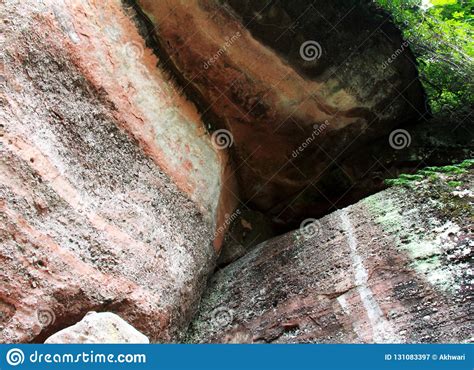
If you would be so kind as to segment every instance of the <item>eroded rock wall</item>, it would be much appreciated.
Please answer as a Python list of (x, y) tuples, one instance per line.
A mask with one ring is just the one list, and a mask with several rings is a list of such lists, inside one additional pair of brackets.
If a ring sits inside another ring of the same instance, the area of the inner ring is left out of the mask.
[(2, 53), (0, 206), (1, 210), (0, 289), (0, 342), (20, 342), (41, 341), (52, 333), (81, 319), (86, 312), (108, 310), (117, 313), (155, 341), (174, 341), (190, 320), (208, 275), (212, 271), (221, 236), (215, 233), (226, 212), (231, 212), (235, 203), (230, 199), (225, 199), (221, 188), (228, 162), (225, 152), (214, 148), (194, 105), (186, 100), (174, 84), (158, 66), (158, 60), (138, 34), (135, 24), (120, 1), (9, 1), (4, 2), (1, 9)]
[[(347, 18), (329, 6), (327, 16), (341, 21), (342, 33), (321, 34), (322, 58), (301, 62), (294, 46), (266, 40), (271, 24), (293, 22), (295, 15), (288, 2), (277, 2), (268, 9), (254, 9), (249, 1), (240, 10), (233, 1), (137, 1), (140, 8), (124, 1), (67, 0), (21, 1), (5, 0), (1, 9), (2, 45), (0, 112), (0, 342), (40, 342), (55, 332), (77, 322), (89, 311), (114, 311), (155, 342), (180, 340), (198, 305), (206, 280), (213, 270), (231, 214), (240, 200), (263, 211), (261, 229), (273, 233), (268, 215), (284, 224), (302, 217), (302, 208), (327, 212), (328, 204), (355, 186), (370, 192), (375, 188), (361, 182), (372, 169), (361, 159), (372, 155), (365, 145), (398, 125), (419, 117), (424, 101), (410, 53), (402, 55), (382, 73), (376, 64), (403, 42), (397, 30), (385, 18), (362, 22), (374, 13), (355, 10), (363, 33), (385, 29), (368, 44), (365, 54), (339, 46), (353, 61), (345, 66), (328, 45), (353, 32), (354, 13)], [(319, 237), (304, 238), (297, 232), (273, 239), (218, 273), (206, 295), (190, 336), (192, 341), (453, 341), (466, 339), (465, 276), (449, 261), (442, 265), (445, 252), (432, 232), (416, 239), (438, 259), (429, 262), (413, 248), (404, 249), (398, 231), (383, 223), (388, 211), (404, 214), (400, 229), (416, 234), (413, 224), (426, 215), (426, 228), (451, 226), (447, 221), (457, 222), (455, 250), (463, 246), (466, 224), (455, 217), (429, 218), (430, 206), (413, 209), (409, 194), (393, 190), (383, 194), (394, 201), (388, 205), (380, 195), (322, 219)], [(236, 232), (251, 236), (247, 248), (262, 235), (244, 217)], [(212, 140), (207, 130), (226, 129), (231, 135), (223, 142)], [(294, 39), (303, 42), (312, 28), (304, 23)], [(215, 327), (221, 316), (230, 317), (229, 327)], [(335, 189), (329, 198), (318, 189)], [(456, 260), (464, 266), (463, 248)], [(232, 253), (221, 265), (229, 264), (236, 256)], [(298, 150), (310, 137), (312, 146)], [(455, 299), (454, 309), (446, 302)]]
[(253, 251), (216, 273), (201, 303), (200, 313), (191, 326), (189, 337), (190, 342), (280, 343), (409, 343), (428, 342), (455, 343), (472, 341), (473, 310), (472, 303), (472, 263), (474, 254), (472, 193), (474, 174), (472, 168), (469, 173), (451, 175), (430, 173), (428, 178), (420, 181), (406, 181), (405, 187), (391, 188), (367, 198), (354, 205), (333, 213), (300, 230), (294, 231), (261, 244)]
[[(237, 176), (239, 180), (242, 202), (270, 215), (279, 223), (296, 222), (310, 208), (316, 209), (313, 214), (326, 212), (354, 187), (361, 177), (352, 177), (347, 169), (359, 168), (358, 156), (367, 151), (368, 143), (391, 132), (397, 126), (413, 123), (427, 113), (423, 90), (418, 79), (415, 61), (399, 30), (393, 25), (389, 16), (375, 9), (370, 1), (277, 1), (272, 2), (204, 0), (174, 1), (136, 0), (153, 25), (149, 32), (155, 36), (169, 62), (178, 72), (205, 114), (212, 113), (214, 128), (227, 129), (232, 136)], [(303, 197), (307, 208), (292, 206)], [(384, 152), (392, 150), (387, 143)], [(372, 185), (372, 192), (379, 190), (376, 186)]]

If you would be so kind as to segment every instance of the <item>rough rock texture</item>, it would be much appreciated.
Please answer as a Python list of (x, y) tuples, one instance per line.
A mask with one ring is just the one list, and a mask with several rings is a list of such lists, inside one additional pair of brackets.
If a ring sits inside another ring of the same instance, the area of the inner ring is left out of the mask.
[(266, 342), (270, 343), (333, 342), (459, 342), (472, 341), (473, 313), (473, 276), (474, 236), (473, 231), (474, 171), (456, 170), (452, 174), (444, 172), (426, 171), (428, 178), (418, 181), (396, 180), (407, 187), (395, 187), (369, 197), (354, 205), (331, 214), (307, 227), (267, 241), (234, 263), (217, 272), (203, 298), (199, 315), (192, 324), (189, 336), (190, 342)]
[[(386, 68), (378, 68), (404, 41), (388, 19), (371, 8), (360, 5), (343, 14), (347, 1), (337, 0), (338, 7), (321, 7), (325, 18), (338, 22), (330, 32), (321, 32), (321, 17), (312, 25), (314, 5), (301, 15), (301, 29), (294, 28), (295, 45), (273, 39), (272, 24), (293, 22), (305, 0), (294, 8), (286, 1), (272, 1), (268, 9), (254, 9), (257, 3), (207, 0), (161, 1), (79, 0), (3, 0), (0, 9), (0, 342), (42, 342), (50, 335), (79, 321), (90, 310), (115, 312), (154, 341), (180, 341), (196, 308), (239, 201), (242, 211), (256, 205), (255, 220), (243, 215), (230, 237), (239, 248), (222, 253), (221, 267), (245, 253), (254, 243), (274, 234), (274, 221), (287, 226), (307, 212), (325, 212), (353, 188), (358, 197), (381, 186), (384, 176), (376, 174), (377, 168), (408, 163), (417, 166), (428, 157), (425, 145), (417, 152), (392, 151), (385, 137), (395, 125), (409, 124), (424, 113), (424, 100), (410, 52), (406, 49)], [(353, 316), (362, 321), (333, 340), (384, 340), (394, 335), (376, 305), (368, 316), (377, 329), (363, 322), (364, 312), (356, 298), (370, 288), (378, 299), (376, 287), (387, 288), (410, 277), (423, 288), (422, 297), (432, 297), (446, 314), (445, 304), (437, 289), (419, 279), (419, 274), (390, 242), (393, 233), (380, 240), (393, 248), (386, 252), (379, 243), (372, 246), (388, 270), (399, 263), (387, 262), (392, 252), (407, 274), (389, 273), (385, 287), (370, 248), (363, 249), (365, 267), (379, 280), (353, 281), (340, 268), (357, 263), (358, 239), (364, 242), (382, 230), (363, 203), (352, 208), (342, 220), (333, 215), (326, 219), (336, 233), (327, 231), (328, 243), (313, 257), (314, 240), (294, 245), (302, 254), (302, 260), (286, 260), (285, 253), (293, 253), (292, 234), (276, 239), (217, 274), (217, 281), (229, 271), (236, 276), (228, 285), (233, 292), (241, 281), (249, 282), (241, 297), (223, 296), (230, 304), (243, 306), (235, 320), (245, 322), (244, 308), (257, 303), (246, 300), (264, 287), (263, 298), (273, 289), (279, 294), (262, 303), (262, 317), (249, 326), (251, 340), (276, 340), (282, 331), (294, 330), (296, 324), (269, 317), (268, 306), (312, 288), (304, 273), (316, 274), (323, 293), (307, 298), (316, 311), (345, 298), (356, 314), (339, 313), (345, 326)], [(300, 61), (298, 44), (311, 36), (317, 30), (323, 54), (312, 62)], [(446, 340), (464, 337), (463, 302), (441, 323), (453, 332)], [(468, 135), (459, 135), (460, 143), (455, 155), (465, 156), (465, 150), (474, 144)], [(446, 162), (451, 145), (444, 147), (431, 138), (423, 142), (442, 149), (436, 156)], [(208, 131), (227, 128), (233, 136), (218, 139)], [(224, 306), (211, 311), (218, 320), (230, 314)], [(213, 336), (204, 330), (194, 333), (196, 340), (207, 340)], [(352, 225), (355, 218), (372, 220), (366, 228)], [(289, 278), (280, 283), (276, 279), (277, 272), (286, 273)], [(263, 266), (251, 267), (260, 252)], [(248, 332), (238, 332), (232, 340), (249, 337)], [(295, 274), (278, 262), (295, 265)], [(301, 331), (312, 325), (301, 319)], [(320, 266), (334, 269), (335, 278)], [(375, 157), (376, 167), (364, 159)], [(422, 338), (410, 332), (408, 340)], [(310, 136), (312, 144), (300, 149)], [(420, 137), (431, 131), (418, 129)], [(357, 45), (368, 32), (367, 42)], [(404, 315), (418, 323), (417, 316)], [(448, 320), (459, 320), (457, 327)]]
[(218, 266), (224, 266), (246, 254), (251, 248), (269, 239), (277, 234), (273, 227), (271, 220), (260, 212), (239, 209), (234, 212), (235, 219), (229, 226), (218, 261)]
[(233, 209), (232, 199), (226, 198), (220, 188), (227, 166), (226, 153), (215, 149), (194, 106), (185, 99), (157, 65), (157, 59), (145, 45), (120, 1), (20, 1), (6, 0), (1, 7), (2, 47), (2, 88), (0, 98), (0, 151), (0, 342), (40, 342), (54, 332), (76, 322), (90, 310), (115, 312), (155, 341), (174, 341), (192, 316), (208, 273), (212, 270), (221, 237), (214, 231), (225, 213)]
[(81, 321), (74, 325), (64, 329), (54, 334), (45, 341), (46, 344), (89, 344), (93, 343), (112, 344), (126, 343), (141, 344), (149, 344), (149, 339), (130, 325), (119, 316), (109, 312), (95, 313), (97, 312), (89, 312)]
[[(386, 188), (384, 180), (405, 173), (412, 173), (426, 166), (439, 166), (458, 162), (468, 158), (474, 158), (474, 132), (472, 122), (469, 118), (461, 122), (436, 119), (422, 122), (407, 128), (410, 144), (403, 148), (395, 149), (390, 146), (390, 134), (372, 142), (362, 152), (348, 148), (348, 158), (341, 162), (333, 164), (326, 169), (320, 181), (302, 190), (292, 201), (290, 206), (275, 208), (279, 220), (292, 221), (297, 214), (303, 218), (314, 217), (318, 218), (327, 213), (344, 207)], [(297, 228), (300, 222), (289, 222), (287, 230)], [(314, 193), (315, 185), (319, 193)]]
[[(367, 143), (391, 132), (394, 127), (413, 123), (427, 113), (422, 88), (418, 79), (414, 58), (389, 16), (375, 9), (371, 1), (268, 1), (226, 1), (208, 0), (170, 1), (136, 0), (143, 12), (152, 22), (144, 35), (157, 35), (153, 40), (157, 50), (181, 79), (189, 92), (216, 128), (229, 130), (233, 137), (233, 147), (242, 200), (261, 211), (271, 214), (277, 222), (286, 223), (297, 220), (306, 210), (292, 207), (304, 191), (305, 205), (324, 213), (351, 189), (363, 177), (351, 176), (360, 165), (359, 156), (367, 151)], [(312, 51), (299, 52), (304, 42), (317, 42)], [(393, 151), (387, 143), (383, 151)], [(390, 58), (396, 51), (398, 57)], [(336, 182), (337, 188), (329, 187)]]

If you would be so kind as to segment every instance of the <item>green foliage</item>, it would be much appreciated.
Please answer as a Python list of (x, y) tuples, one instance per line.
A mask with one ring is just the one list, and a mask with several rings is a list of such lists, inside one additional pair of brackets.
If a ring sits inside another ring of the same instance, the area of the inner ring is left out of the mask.
[(424, 179), (425, 178), (421, 175), (413, 174), (401, 174), (398, 178), (394, 179), (387, 179), (385, 180), (385, 184), (389, 186), (409, 186), (412, 181), (420, 181)]
[[(474, 168), (474, 160), (469, 159), (457, 164), (438, 167), (434, 166), (425, 168), (419, 171), (415, 174), (400, 174), (398, 178), (385, 180), (385, 184), (388, 186), (399, 186), (410, 187), (411, 183), (423, 180), (427, 178), (431, 180), (435, 180), (438, 179), (438, 174), (457, 175), (467, 173), (469, 169)], [(450, 180), (448, 183), (449, 186), (454, 187), (462, 185), (462, 182)]]
[(474, 0), (373, 0), (379, 5), (391, 13), (395, 21), (403, 31), (404, 37), (408, 40), (419, 64), (420, 77), (427, 92), (429, 104), (436, 115), (452, 115), (456, 111), (460, 116), (470, 114), (474, 100), (474, 85), (473, 81), (474, 69), (474, 43), (472, 42), (474, 34)]

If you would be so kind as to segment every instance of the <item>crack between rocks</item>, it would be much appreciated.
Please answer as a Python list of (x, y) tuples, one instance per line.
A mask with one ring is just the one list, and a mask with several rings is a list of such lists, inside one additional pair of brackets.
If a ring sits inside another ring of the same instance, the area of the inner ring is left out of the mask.
[(208, 132), (212, 132), (219, 128), (224, 128), (224, 126), (219, 118), (209, 109), (203, 96), (198, 89), (194, 88), (192, 82), (182, 75), (178, 67), (168, 52), (163, 44), (157, 36), (158, 28), (143, 11), (138, 4), (136, 0), (122, 0), (126, 12), (126, 7), (133, 10), (131, 15), (137, 27), (138, 32), (146, 42), (146, 46), (150, 48), (158, 59), (158, 65), (169, 77), (175, 84), (178, 91), (181, 91), (188, 100), (195, 104)]

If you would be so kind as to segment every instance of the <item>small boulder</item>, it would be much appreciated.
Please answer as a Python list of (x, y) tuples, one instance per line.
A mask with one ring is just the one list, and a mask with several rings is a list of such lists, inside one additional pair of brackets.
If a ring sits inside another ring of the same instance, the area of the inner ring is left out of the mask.
[(95, 312), (89, 312), (81, 321), (70, 327), (64, 329), (54, 334), (45, 341), (46, 344), (80, 344), (103, 343), (111, 344), (122, 343), (149, 344), (149, 339), (144, 335), (117, 315), (112, 313), (106, 312), (97, 313)]

